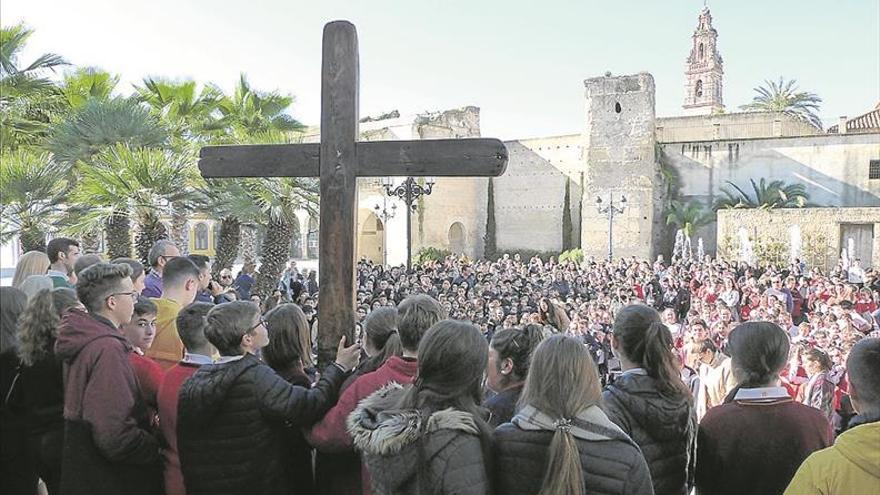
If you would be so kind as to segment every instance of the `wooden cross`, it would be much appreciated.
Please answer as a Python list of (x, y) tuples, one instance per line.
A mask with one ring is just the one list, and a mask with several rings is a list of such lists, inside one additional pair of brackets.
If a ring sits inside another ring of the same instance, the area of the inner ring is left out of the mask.
[(504, 144), (496, 139), (454, 139), (410, 141), (359, 142), (359, 64), (357, 35), (354, 25), (344, 20), (325, 25), (323, 37), (320, 144), (210, 146), (202, 148), (199, 163), (201, 174), (207, 178), (240, 177), (320, 177), (319, 307), (318, 340), (319, 361), (323, 364), (333, 359), (341, 336), (353, 337), (355, 318), (355, 267), (356, 245), (357, 176), (499, 176), (506, 170), (508, 155)]

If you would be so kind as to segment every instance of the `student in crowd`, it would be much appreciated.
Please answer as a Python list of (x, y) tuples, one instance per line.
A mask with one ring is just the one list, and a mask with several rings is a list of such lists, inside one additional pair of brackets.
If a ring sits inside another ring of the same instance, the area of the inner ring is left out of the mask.
[(187, 256), (198, 268), (200, 273), (199, 280), (199, 288), (194, 302), (199, 302), (214, 303), (214, 295), (220, 293), (220, 288), (218, 284), (212, 280), (211, 271), (211, 263), (208, 256), (193, 254)]
[(173, 258), (180, 256), (180, 252), (177, 246), (172, 242), (168, 240), (158, 240), (151, 248), (148, 254), (148, 262), (151, 268), (149, 273), (145, 278), (144, 282), (145, 286), (142, 293), (145, 297), (158, 298), (162, 297), (164, 289), (164, 270), (167, 262)]
[(139, 296), (134, 306), (134, 311), (131, 321), (122, 325), (122, 332), (133, 348), (129, 356), (129, 360), (134, 370), (139, 383), (142, 397), (150, 409), (151, 415), (155, 415), (158, 409), (157, 402), (158, 389), (163, 380), (163, 369), (153, 360), (143, 355), (152, 345), (156, 332), (156, 325), (158, 309), (153, 301), (143, 296)]
[(243, 268), (234, 281), (233, 286), (237, 293), (239, 301), (247, 301), (251, 299), (251, 290), (255, 282), (254, 275), (256, 268), (256, 263), (252, 261), (244, 262)]
[(819, 410), (830, 420), (834, 411), (834, 406), (836, 385), (828, 378), (833, 364), (830, 357), (823, 350), (816, 348), (811, 348), (806, 350), (801, 354), (802, 364), (809, 378), (804, 389), (803, 403)]
[(180, 464), (177, 441), (177, 427), (178, 395), (182, 384), (196, 372), (201, 366), (212, 363), (212, 357), (217, 351), (208, 341), (205, 332), (207, 325), (207, 315), (214, 304), (195, 302), (183, 308), (177, 316), (176, 324), (179, 335), (186, 349), (183, 360), (165, 372), (158, 394), (158, 403), (159, 425), (167, 445), (163, 450), (164, 460), (164, 479), (165, 495), (186, 495)]
[[(397, 308), (398, 318), (397, 327), (402, 350), (402, 356), (392, 356), (374, 372), (366, 374), (357, 379), (342, 394), (338, 403), (308, 433), (307, 438), (310, 444), (323, 453), (340, 453), (353, 452), (353, 442), (346, 425), (350, 415), (362, 400), (390, 383), (409, 384), (414, 380), (419, 368), (418, 363), (420, 343), (424, 334), (436, 323), (443, 318), (443, 311), (438, 302), (426, 294), (407, 297)], [(364, 470), (363, 491), (369, 493), (369, 481)], [(323, 480), (322, 474), (331, 470), (322, 466), (319, 470), (319, 478)], [(356, 478), (355, 472), (345, 470), (347, 479)], [(342, 471), (341, 466), (334, 466), (334, 471)], [(349, 486), (353, 486), (357, 481), (353, 481)], [(322, 493), (330, 493), (321, 489)], [(360, 493), (356, 491), (347, 493)]]
[(17, 287), (24, 292), (29, 300), (33, 298), (38, 293), (43, 290), (50, 290), (55, 287), (52, 278), (47, 275), (30, 275)]
[(69, 238), (60, 237), (50, 240), (46, 247), (46, 253), (49, 259), (50, 265), (49, 269), (47, 273), (52, 279), (54, 287), (65, 287), (72, 288), (73, 286), (70, 281), (70, 274), (74, 273), (75, 264), (80, 254), (80, 246), (78, 242)]
[(370, 473), (372, 492), (379, 494), (418, 494), (431, 492), (440, 495), (483, 495), (491, 492), (487, 466), (491, 453), (491, 428), (485, 423), (480, 405), (482, 397), (482, 377), (488, 361), (488, 344), (478, 328), (466, 321), (444, 320), (431, 327), (422, 339), (418, 349), (418, 379), (406, 388), (395, 382), (379, 390), (360, 403), (348, 420), (349, 431)]
[[(304, 315), (297, 305), (290, 303), (275, 307), (264, 316), (269, 342), (262, 350), (263, 361), (290, 384), (308, 388), (312, 386), (313, 380), (304, 370), (304, 361), (307, 355), (310, 366), (312, 362), (309, 329)], [(292, 480), (297, 480), (297, 494), (309, 495), (315, 493), (315, 482), (312, 466), (312, 448), (306, 441), (300, 428), (290, 425), (285, 428), (285, 440), (283, 465), (288, 466)]]
[(833, 495), (855, 493), (872, 493), (880, 489), (880, 456), (877, 451), (880, 446), (880, 338), (865, 338), (857, 343), (850, 352), (847, 362), (849, 377), (849, 390), (853, 405), (859, 414), (850, 421), (850, 429), (838, 437), (833, 446), (811, 454), (800, 467), (786, 490), (784, 495)]
[(493, 428), (512, 419), (529, 370), (531, 356), (533, 351), (544, 337), (543, 331), (539, 325), (525, 325), (527, 326), (500, 330), (493, 335), (489, 348), (487, 375), (487, 388), (494, 394), (486, 400), (484, 405), (489, 411), (488, 423)]
[(673, 344), (672, 336), (655, 309), (642, 305), (629, 305), (620, 310), (614, 320), (611, 342), (614, 354), (619, 358), (623, 372), (615, 381), (606, 387), (603, 395), (607, 416), (635, 441), (641, 449), (650, 468), (655, 494), (688, 494), (693, 485), (696, 439), (696, 416), (690, 391), (681, 379), (677, 359), (672, 350)]
[(534, 353), (521, 400), (522, 408), (511, 422), (495, 429), (493, 466), (496, 491), (505, 495), (550, 494), (589, 495), (596, 494), (653, 495), (652, 483), (647, 464), (639, 448), (598, 406), (601, 401), (600, 379), (587, 349), (574, 338), (555, 334), (539, 344)]
[(197, 266), (189, 259), (185, 257), (168, 258), (163, 267), (163, 290), (162, 297), (153, 300), (158, 309), (156, 325), (156, 334), (152, 347), (144, 352), (146, 356), (156, 361), (165, 370), (178, 363), (184, 354), (184, 347), (176, 329), (176, 319), (181, 308), (193, 302), (199, 287), (200, 272)]
[(383, 307), (377, 309), (364, 319), (362, 332), (363, 344), (363, 359), (355, 372), (346, 381), (343, 385), (343, 391), (359, 377), (377, 370), (392, 356), (401, 356), (403, 351), (400, 342), (398, 326), (398, 313), (396, 307)]
[(77, 296), (88, 312), (72, 309), (65, 314), (59, 329), (55, 350), (66, 366), (64, 419), (65, 429), (61, 491), (66, 495), (154, 494), (161, 490), (159, 443), (151, 431), (148, 411), (140, 395), (136, 376), (127, 356), (132, 349), (121, 333), (120, 327), (131, 320), (137, 295), (133, 288), (128, 265), (100, 263), (84, 270), (77, 285)]
[(27, 444), (29, 465), (32, 470), (32, 488), (36, 487), (37, 477), (43, 480), (50, 495), (59, 495), (64, 426), (63, 417), (64, 392), (61, 362), (56, 358), (54, 350), (61, 318), (67, 310), (80, 306), (74, 289), (60, 287), (53, 290), (43, 290), (32, 299), (19, 319), (18, 330), (18, 355), (21, 361), (18, 400), (25, 418), (28, 438)]
[(17, 334), (18, 322), (27, 305), (27, 297), (22, 290), (12, 287), (0, 287), (0, 401), (0, 455), (0, 487), (3, 493), (34, 493), (35, 481), (31, 475), (33, 469), (28, 464), (26, 427), (24, 416), (16, 404), (19, 400), (17, 396), (20, 364), (18, 356), (18, 339)]
[(84, 270), (93, 265), (103, 261), (103, 258), (98, 254), (91, 253), (85, 254), (79, 256), (74, 264), (74, 268), (70, 276), (71, 285), (75, 286), (75, 281), (78, 280), (78, 277)]
[(284, 428), (286, 422), (301, 427), (308, 427), (334, 404), (340, 386), (347, 374), (353, 370), (359, 361), (360, 345), (345, 347), (345, 338), (340, 341), (336, 362), (327, 367), (315, 387), (308, 389), (288, 383), (254, 355), (268, 344), (267, 329), (258, 307), (251, 302), (237, 301), (214, 306), (207, 315), (206, 337), (221, 355), (216, 364), (203, 366), (182, 385), (179, 394), (177, 432), (179, 454), (187, 495), (226, 493), (279, 494), (294, 492), (296, 483), (288, 466), (283, 465)]
[(831, 426), (820, 411), (793, 401), (785, 388), (779, 386), (779, 374), (786, 364), (789, 354), (789, 338), (785, 331), (772, 322), (748, 322), (738, 326), (730, 335), (729, 347), (733, 370), (740, 384), (729, 394), (726, 404), (710, 409), (700, 424), (697, 453), (697, 493), (717, 495), (755, 493), (769, 495), (782, 494), (798, 467), (808, 455), (831, 444)]
[(30, 251), (25, 253), (20, 257), (15, 269), (12, 281), (12, 287), (19, 288), (24, 281), (31, 275), (46, 275), (50, 265), (49, 257), (41, 251)]
[(134, 289), (140, 296), (142, 294), (145, 287), (145, 270), (143, 265), (140, 261), (130, 258), (117, 258), (111, 261), (115, 264), (125, 264), (129, 266), (131, 270), (131, 277)]

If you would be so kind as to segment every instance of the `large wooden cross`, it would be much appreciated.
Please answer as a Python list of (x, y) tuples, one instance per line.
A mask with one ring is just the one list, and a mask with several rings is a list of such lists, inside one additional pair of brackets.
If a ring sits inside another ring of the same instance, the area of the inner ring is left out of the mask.
[(359, 134), (359, 67), (357, 34), (354, 25), (345, 21), (327, 23), (323, 33), (320, 144), (212, 146), (202, 148), (198, 167), (205, 178), (240, 177), (320, 177), (319, 300), (318, 347), (319, 361), (323, 364), (333, 359), (341, 335), (353, 336), (355, 319), (355, 287), (354, 282), (356, 247), (357, 176), (499, 176), (505, 171), (508, 157), (506, 147), (498, 139), (456, 139), (409, 141), (357, 142)]

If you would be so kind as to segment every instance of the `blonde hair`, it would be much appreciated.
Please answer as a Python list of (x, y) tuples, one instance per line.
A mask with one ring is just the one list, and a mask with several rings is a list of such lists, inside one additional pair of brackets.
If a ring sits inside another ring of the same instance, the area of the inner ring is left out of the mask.
[[(600, 403), (601, 397), (601, 388), (596, 366), (584, 345), (576, 339), (559, 333), (541, 342), (532, 354), (531, 364), (520, 400), (520, 405), (529, 405), (548, 415), (555, 420), (570, 420), (589, 407)], [(584, 493), (584, 481), (579, 451), (575, 439), (569, 430), (560, 428), (554, 433), (549, 448), (549, 459), (539, 495), (580, 495)]]
[(17, 263), (12, 283), (13, 287), (19, 288), (22, 283), (31, 275), (45, 275), (48, 271), (50, 264), (48, 256), (44, 253), (40, 251), (30, 251), (23, 254)]

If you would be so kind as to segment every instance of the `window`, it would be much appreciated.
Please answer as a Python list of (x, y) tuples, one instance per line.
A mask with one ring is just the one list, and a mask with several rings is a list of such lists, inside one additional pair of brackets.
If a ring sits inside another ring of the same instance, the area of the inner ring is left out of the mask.
[(207, 225), (203, 222), (199, 222), (195, 227), (195, 239), (194, 244), (195, 250), (199, 251), (203, 251), (208, 249), (209, 245), (209, 231)]
[(704, 59), (704, 44), (700, 42), (698, 50), (699, 54), (699, 58), (700, 60)]
[(622, 109), (622, 108), (619, 102), (616, 102), (614, 108), (616, 113), (621, 113)]
[(695, 93), (696, 97), (702, 97), (703, 95), (703, 85), (702, 80), (697, 80), (695, 88)]
[(869, 179), (880, 179), (880, 160), (870, 160), (869, 165)]

